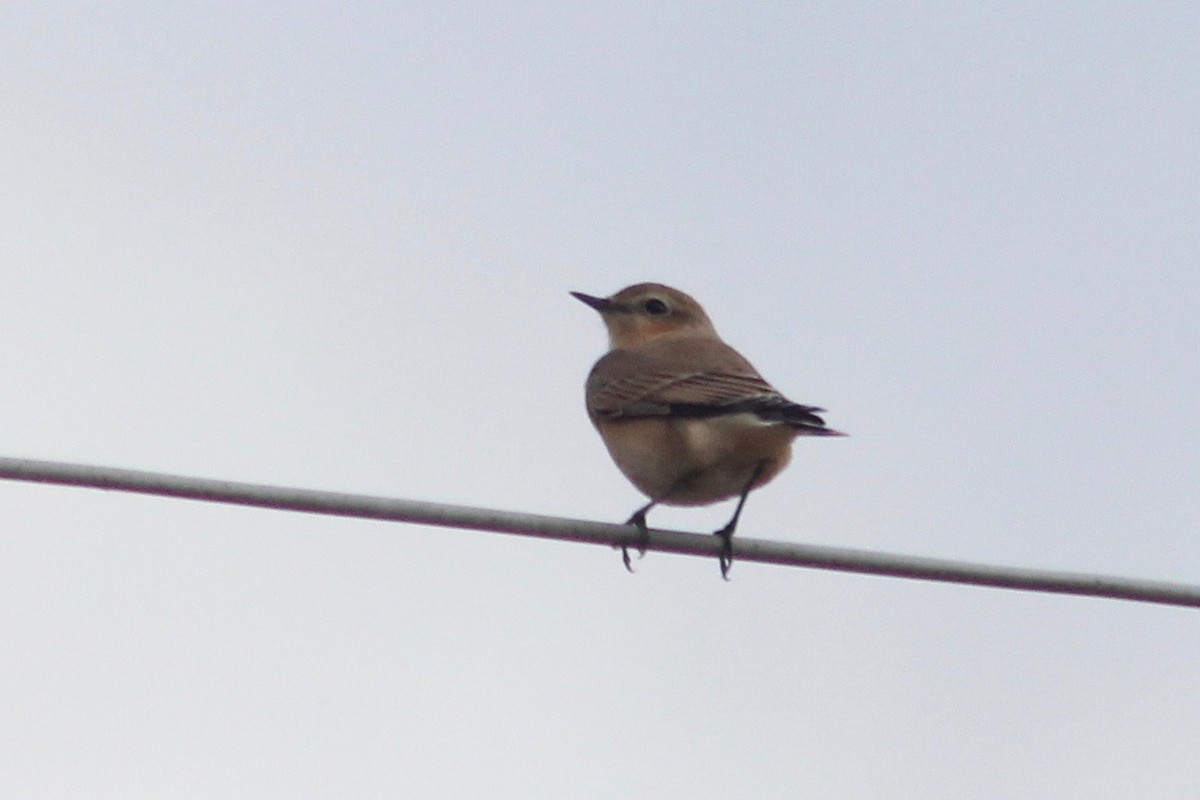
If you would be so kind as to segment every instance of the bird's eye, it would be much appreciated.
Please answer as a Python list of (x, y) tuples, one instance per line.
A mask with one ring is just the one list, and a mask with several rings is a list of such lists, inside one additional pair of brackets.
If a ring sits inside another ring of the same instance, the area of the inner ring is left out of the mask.
[(650, 298), (644, 303), (644, 307), (647, 313), (656, 316), (665, 315), (668, 311), (668, 307), (665, 302), (657, 298)]

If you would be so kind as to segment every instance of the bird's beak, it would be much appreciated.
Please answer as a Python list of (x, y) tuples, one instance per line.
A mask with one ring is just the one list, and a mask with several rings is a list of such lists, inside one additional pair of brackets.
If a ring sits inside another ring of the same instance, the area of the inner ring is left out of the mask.
[(570, 294), (577, 299), (601, 313), (611, 312), (617, 310), (617, 305), (608, 299), (593, 296), (579, 292), (572, 291)]

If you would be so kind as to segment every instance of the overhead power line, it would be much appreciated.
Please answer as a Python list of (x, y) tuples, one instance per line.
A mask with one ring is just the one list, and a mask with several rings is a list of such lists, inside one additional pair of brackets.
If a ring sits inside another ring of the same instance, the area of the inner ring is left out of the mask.
[[(0, 478), (41, 483), (74, 486), (302, 512), (460, 528), (618, 547), (640, 547), (644, 540), (633, 526), (372, 496), (207, 479), (99, 466), (0, 457)], [(735, 560), (1010, 589), (1101, 597), (1179, 606), (1200, 607), (1200, 586), (1113, 576), (999, 566), (864, 550), (762, 540), (738, 536), (732, 541)], [(647, 550), (716, 558), (722, 543), (712, 535), (650, 529)]]

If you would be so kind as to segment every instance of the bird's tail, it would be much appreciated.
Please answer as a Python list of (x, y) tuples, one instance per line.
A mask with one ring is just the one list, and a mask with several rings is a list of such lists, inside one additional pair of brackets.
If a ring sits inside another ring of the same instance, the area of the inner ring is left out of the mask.
[(788, 405), (777, 410), (778, 419), (793, 428), (797, 436), (846, 436), (847, 434), (827, 427), (819, 413), (826, 410), (822, 408), (790, 403)]

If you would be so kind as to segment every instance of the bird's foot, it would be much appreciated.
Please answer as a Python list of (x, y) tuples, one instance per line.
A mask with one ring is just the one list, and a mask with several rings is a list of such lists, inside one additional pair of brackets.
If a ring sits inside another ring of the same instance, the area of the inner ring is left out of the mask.
[[(646, 521), (646, 509), (637, 511), (625, 524), (635, 526), (639, 532), (640, 537), (636, 547), (639, 559), (644, 558), (649, 542), (649, 533)], [(625, 568), (633, 574), (634, 571), (628, 545), (622, 545), (622, 558)]]
[(722, 540), (722, 546), (719, 556), (719, 566), (723, 580), (729, 581), (728, 574), (733, 562), (732, 542), (732, 538), (734, 531), (734, 526), (729, 525), (713, 533)]

